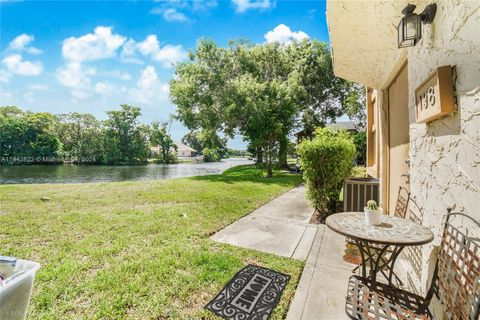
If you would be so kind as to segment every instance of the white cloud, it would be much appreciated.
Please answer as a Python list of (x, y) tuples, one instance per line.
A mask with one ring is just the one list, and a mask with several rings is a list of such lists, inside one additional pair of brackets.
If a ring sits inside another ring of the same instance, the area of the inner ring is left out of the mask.
[(62, 85), (73, 88), (76, 87), (88, 87), (91, 83), (91, 79), (90, 77), (96, 74), (96, 70), (92, 67), (88, 68), (83, 68), (82, 64), (78, 62), (70, 62), (63, 67), (57, 70), (57, 79)]
[(124, 81), (131, 80), (131, 76), (129, 73), (120, 71), (121, 70), (109, 70), (111, 71), (107, 71), (99, 72), (98, 75), (101, 76), (117, 78)]
[(10, 42), (8, 47), (10, 50), (22, 52), (20, 51), (26, 51), (27, 53), (34, 54), (40, 54), (42, 51), (39, 49), (28, 45), (34, 40), (34, 36), (26, 34), (21, 34), (14, 39)]
[(183, 13), (174, 8), (167, 8), (163, 13), (163, 18), (167, 21), (173, 22), (174, 21), (180, 22), (184, 22), (188, 20), (187, 16)]
[(78, 100), (84, 100), (89, 98), (92, 96), (94, 89), (91, 84), (91, 77), (97, 73), (95, 69), (91, 67), (85, 68), (81, 63), (77, 62), (69, 62), (63, 67), (57, 70), (56, 76), (58, 81), (63, 85), (72, 89), (70, 92), (73, 97)]
[(167, 68), (174, 64), (183, 60), (187, 57), (187, 53), (181, 45), (166, 45), (162, 47), (159, 42), (156, 35), (147, 35), (144, 41), (138, 43), (131, 39), (127, 42), (128, 46), (124, 46), (124, 50), (122, 53), (122, 59), (126, 62), (135, 62), (139, 60), (136, 56), (137, 51), (144, 56), (148, 57), (153, 60), (160, 62), (162, 66)]
[(11, 78), (11, 74), (9, 73), (4, 69), (0, 69), (0, 82), (5, 83), (9, 83)]
[(300, 41), (304, 39), (309, 39), (309, 37), (306, 33), (302, 31), (294, 32), (287, 26), (283, 24), (277, 26), (271, 31), (267, 32), (264, 36), (267, 42), (278, 42), (283, 44), (287, 44), (296, 41)]
[[(56, 77), (60, 84), (69, 88), (73, 98), (77, 100), (84, 100), (104, 95), (109, 95), (120, 89), (115, 84), (104, 81), (96, 81), (94, 77), (113, 77), (125, 81), (132, 79), (130, 74), (117, 70), (99, 71), (89, 65), (92, 61), (110, 58), (118, 57), (117, 53), (121, 48), (120, 60), (124, 62), (137, 63), (144, 63), (137, 57), (145, 57), (160, 62), (164, 68), (185, 58), (187, 54), (182, 46), (168, 45), (161, 46), (156, 35), (149, 35), (142, 42), (137, 42), (133, 39), (128, 39), (121, 35), (112, 33), (112, 28), (99, 26), (93, 32), (77, 38), (71, 37), (64, 40), (62, 50), (63, 56), (66, 61), (65, 65), (57, 69)], [(165, 96), (165, 89), (168, 93), (168, 86), (162, 85), (159, 81), (154, 67), (149, 66), (142, 71), (142, 75), (136, 87), (127, 90), (127, 93), (137, 101), (145, 101)]]
[(155, 68), (149, 64), (145, 69), (141, 71), (140, 77), (135, 87), (130, 89), (128, 93), (130, 98), (135, 102), (144, 103), (155, 102), (161, 100), (166, 100), (168, 93), (168, 84), (162, 84), (159, 80)]
[(194, 0), (191, 2), (192, 6), (192, 10), (195, 11), (202, 11), (214, 8), (218, 5), (218, 1), (216, 0)]
[(148, 35), (144, 41), (137, 44), (138, 49), (142, 54), (146, 56), (154, 54), (160, 50), (160, 45), (159, 43), (156, 35)]
[(253, 9), (261, 10), (265, 10), (273, 8), (276, 4), (274, 0), (232, 0), (232, 1), (236, 8), (236, 12), (242, 13), (248, 10)]
[(152, 58), (157, 61), (161, 62), (164, 67), (169, 67), (173, 64), (175, 64), (183, 60), (187, 57), (187, 53), (183, 48), (181, 45), (167, 45), (163, 47), (157, 52), (155, 54)]
[(63, 55), (66, 60), (79, 62), (99, 60), (113, 57), (116, 55), (116, 51), (125, 43), (126, 38), (120, 35), (112, 33), (112, 28), (110, 27), (99, 26), (95, 28), (94, 33), (90, 33), (77, 38), (75, 37), (71, 37), (64, 40), (62, 50)]
[(143, 64), (142, 60), (136, 57), (137, 44), (135, 40), (131, 39), (130, 39), (122, 46), (122, 51), (120, 55), (121, 61), (126, 63)]
[[(171, 22), (186, 22), (190, 21), (186, 14), (182, 12), (178, 9), (173, 7), (169, 7), (165, 6), (168, 4), (166, 4), (160, 7), (156, 7), (151, 10), (150, 11), (151, 14), (162, 16), (166, 21)], [(168, 3), (169, 6), (172, 3)]]
[(99, 94), (106, 95), (111, 94), (114, 90), (115, 89), (114, 85), (111, 84), (106, 82), (98, 82), (95, 84), (94, 91)]
[(2, 64), (6, 67), (7, 71), (13, 74), (28, 76), (33, 76), (41, 74), (43, 71), (43, 67), (41, 62), (37, 61), (33, 62), (29, 61), (24, 61), (21, 55), (16, 54), (5, 57), (2, 61)]
[(127, 73), (119, 73), (117, 77), (122, 80), (127, 81), (131, 79), (131, 75)]
[(14, 95), (10, 92), (2, 90), (0, 92), (0, 105), (4, 105), (2, 106), (9, 105), (13, 105), (15, 104), (13, 100), (14, 100)]
[(91, 98), (92, 97), (92, 93), (91, 90), (89, 90), (81, 88), (76, 88), (72, 90), (70, 92), (72, 96), (75, 100), (86, 100)]
[(218, 4), (217, 0), (172, 0), (168, 1), (155, 1), (160, 3), (160, 5), (150, 10), (150, 13), (161, 16), (167, 21), (172, 22), (192, 22), (192, 19), (187, 16), (187, 13), (191, 14), (196, 13), (203, 12), (213, 8), (217, 6)]
[(24, 100), (30, 103), (33, 103), (34, 101), (34, 96), (33, 98), (34, 92), (32, 91), (27, 92), (24, 96)]
[(43, 84), (34, 84), (29, 87), (29, 90), (36, 91), (43, 91), (47, 89), (47, 86)]

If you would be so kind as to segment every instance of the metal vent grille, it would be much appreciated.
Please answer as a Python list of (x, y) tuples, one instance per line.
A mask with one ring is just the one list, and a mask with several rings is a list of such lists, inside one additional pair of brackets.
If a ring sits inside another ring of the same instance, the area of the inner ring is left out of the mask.
[(346, 178), (344, 184), (344, 212), (351, 212), (356, 211), (363, 212), (363, 209), (366, 205), (367, 201), (372, 200), (379, 202), (379, 180), (374, 178)]

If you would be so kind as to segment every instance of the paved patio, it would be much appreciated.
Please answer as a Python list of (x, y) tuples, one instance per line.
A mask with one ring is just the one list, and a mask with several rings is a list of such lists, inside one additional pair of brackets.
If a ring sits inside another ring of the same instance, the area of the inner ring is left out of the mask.
[(342, 257), (345, 249), (345, 238), (333, 232), (324, 225), (308, 224), (314, 211), (305, 196), (305, 189), (302, 185), (291, 190), (213, 235), (211, 239), (215, 241), (307, 261), (287, 316), (289, 320), (347, 319), (344, 309), (345, 297), (348, 279), (354, 266), (344, 261)]
[(312, 249), (306, 263), (293, 300), (286, 318), (292, 320), (339, 319), (349, 319), (345, 314), (344, 308), (348, 279), (354, 266), (355, 265), (345, 262), (342, 257), (345, 249), (345, 238), (333, 232), (324, 225), (319, 225)]
[(230, 225), (212, 236), (211, 239), (215, 241), (275, 254), (281, 256), (302, 260), (306, 260), (309, 254), (318, 229), (317, 225), (309, 224), (309, 222), (314, 210), (306, 198), (304, 186), (298, 186), (280, 196)]

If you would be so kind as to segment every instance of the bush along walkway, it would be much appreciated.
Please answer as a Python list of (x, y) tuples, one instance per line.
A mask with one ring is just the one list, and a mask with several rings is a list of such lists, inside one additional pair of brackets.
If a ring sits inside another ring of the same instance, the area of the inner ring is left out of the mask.
[(218, 242), (225, 243), (245, 248), (253, 249), (295, 259), (305, 260), (309, 253), (318, 228), (318, 226), (309, 223), (314, 210), (306, 198), (304, 186), (299, 186), (276, 198), (272, 201), (261, 207), (212, 236), (211, 239)]

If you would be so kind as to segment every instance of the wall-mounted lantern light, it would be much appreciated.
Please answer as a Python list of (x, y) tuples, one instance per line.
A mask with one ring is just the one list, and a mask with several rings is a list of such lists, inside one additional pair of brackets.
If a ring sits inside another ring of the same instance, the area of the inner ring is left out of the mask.
[(419, 14), (414, 13), (416, 6), (412, 4), (408, 4), (402, 11), (403, 16), (397, 28), (398, 36), (398, 48), (401, 48), (415, 46), (422, 37), (422, 24), (431, 24), (433, 21), (436, 13), (437, 7), (435, 3), (427, 5), (422, 13), (418, 15)]

